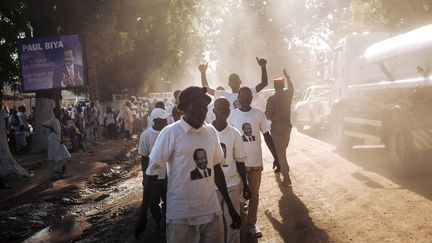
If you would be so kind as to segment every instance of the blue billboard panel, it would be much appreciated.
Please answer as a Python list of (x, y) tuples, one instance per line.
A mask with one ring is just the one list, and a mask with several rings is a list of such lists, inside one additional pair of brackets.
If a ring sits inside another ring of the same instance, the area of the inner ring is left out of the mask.
[(53, 37), (31, 38), (23, 39), (18, 41), (17, 46), (21, 72), (22, 76), (22, 88), (24, 92), (52, 89), (73, 89), (82, 87), (86, 82), (86, 70), (84, 67), (84, 53), (80, 36), (76, 35), (65, 35)]

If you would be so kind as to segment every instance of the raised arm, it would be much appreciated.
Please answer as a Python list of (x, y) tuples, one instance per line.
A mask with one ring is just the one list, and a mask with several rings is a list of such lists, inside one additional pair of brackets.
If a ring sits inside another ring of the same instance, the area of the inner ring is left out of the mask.
[(291, 98), (293, 97), (294, 91), (294, 87), (289, 75), (288, 76), (287, 72), (285, 68), (283, 71), (283, 73), (287, 82), (288, 87), (288, 91), (290, 94)]
[(264, 89), (268, 84), (268, 77), (266, 67), (267, 62), (264, 58), (260, 58), (256, 57), (256, 59), (258, 63), (261, 68), (262, 75), (261, 76), (261, 83), (259, 83), (256, 87), (256, 91), (257, 93)]
[(206, 72), (208, 67), (208, 63), (204, 64), (200, 64), (198, 68), (200, 72), (201, 76), (201, 80), (202, 86), (207, 88), (207, 92), (211, 95), (214, 96), (215, 90), (209, 87), (209, 85), (206, 76)]

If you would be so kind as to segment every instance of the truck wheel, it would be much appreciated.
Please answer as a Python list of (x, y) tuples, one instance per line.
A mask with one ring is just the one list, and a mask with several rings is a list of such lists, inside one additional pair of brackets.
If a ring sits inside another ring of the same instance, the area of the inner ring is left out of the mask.
[(415, 162), (413, 157), (414, 153), (413, 139), (409, 131), (410, 131), (409, 127), (407, 123), (401, 116), (397, 114), (392, 116), (388, 122), (387, 137), (386, 148), (389, 156), (392, 169), (396, 175), (405, 177), (411, 175), (415, 172), (415, 168), (414, 164)]
[(345, 152), (351, 150), (353, 146), (353, 139), (349, 137), (344, 134), (344, 124), (343, 113), (339, 111), (340, 112), (336, 112), (332, 117), (331, 121), (331, 125), (332, 133), (336, 148), (338, 151)]

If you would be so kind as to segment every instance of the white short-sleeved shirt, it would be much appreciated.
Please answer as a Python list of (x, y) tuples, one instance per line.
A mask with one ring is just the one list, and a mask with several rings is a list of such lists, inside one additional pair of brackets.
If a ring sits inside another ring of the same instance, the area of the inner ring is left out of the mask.
[[(149, 127), (143, 132), (142, 133), (140, 137), (139, 144), (138, 152), (140, 155), (149, 157), (149, 156), (158, 136), (160, 132), (155, 130), (151, 127)], [(164, 165), (160, 171), (158, 175), (158, 179), (165, 179), (166, 177), (166, 165)]]
[(263, 166), (262, 156), (261, 139), (260, 132), (263, 134), (269, 132), (270, 128), (269, 123), (262, 111), (256, 108), (252, 107), (250, 111), (246, 112), (241, 111), (238, 109), (231, 111), (228, 122), (232, 125), (242, 134), (242, 140), (244, 144), (247, 157), (245, 161), (245, 165), (249, 167)]
[[(180, 222), (192, 225), (198, 225), (207, 223), (212, 221), (215, 214), (221, 214), (221, 209), (217, 197), (214, 180), (214, 165), (220, 164), (224, 160), (216, 130), (211, 125), (205, 124), (197, 130), (193, 128), (181, 118), (179, 121), (169, 125), (162, 130), (157, 139), (154, 148), (150, 154), (150, 162), (146, 174), (149, 175), (157, 175), (164, 164), (167, 160), (167, 172), (168, 176), (167, 199), (168, 200), (166, 217), (168, 222)], [(199, 170), (197, 166), (196, 160), (207, 162), (206, 170), (207, 172), (207, 177), (203, 174), (203, 170)]]
[(246, 158), (246, 155), (242, 138), (240, 133), (237, 129), (232, 126), (228, 124), (222, 131), (218, 131), (218, 134), (222, 150), (224, 152), (224, 156), (226, 164), (222, 165), (227, 185), (227, 187), (231, 187), (240, 184), (241, 180), (240, 176), (237, 170), (236, 162), (244, 162)]
[[(235, 109), (234, 103), (237, 102), (238, 102), (238, 93), (233, 93), (228, 91), (222, 90), (215, 90), (214, 95), (215, 98), (221, 97), (222, 96), (228, 99), (228, 100), (230, 104), (230, 108), (231, 110)], [(255, 86), (254, 88), (251, 88), (252, 94), (254, 97), (258, 94), (257, 93)]]

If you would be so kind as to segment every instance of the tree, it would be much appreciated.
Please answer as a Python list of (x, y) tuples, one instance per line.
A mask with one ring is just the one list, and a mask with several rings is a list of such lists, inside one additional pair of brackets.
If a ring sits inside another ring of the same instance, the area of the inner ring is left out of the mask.
[[(12, 85), (14, 82), (19, 81), (19, 72), (17, 68), (17, 60), (15, 43), (18, 36), (22, 36), (27, 29), (26, 24), (26, 20), (18, 16), (22, 15), (24, 7), (21, 2), (12, 0), (4, 0), (0, 6), (0, 82), (1, 88), (5, 85)], [(0, 108), (0, 174), (2, 177), (15, 176), (31, 176), (28, 172), (18, 164), (10, 152), (6, 134), (5, 118), (5, 114)], [(2, 89), (0, 89), (0, 104), (3, 99)]]
[(370, 0), (366, 1), (360, 0), (352, 0), (352, 13), (353, 21), (356, 25), (356, 28), (360, 31), (381, 31), (395, 33), (403, 31), (407, 31), (423, 25), (430, 24), (432, 20), (432, 1), (428, 0), (413, 0), (409, 1), (399, 0)]

